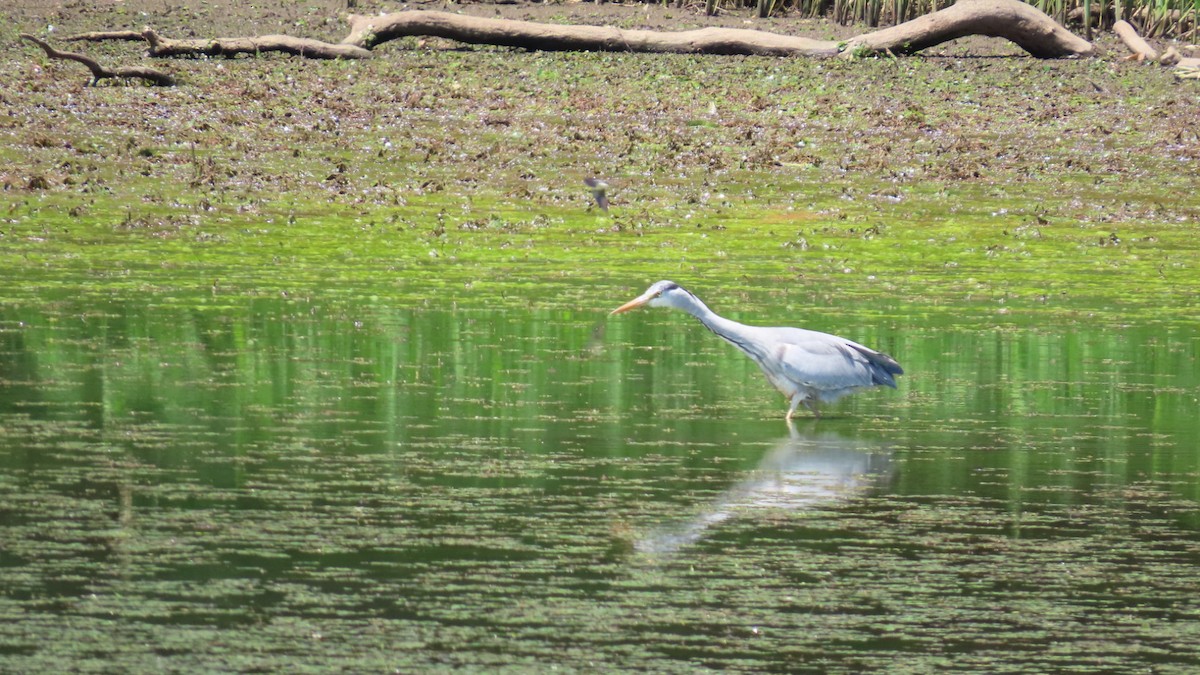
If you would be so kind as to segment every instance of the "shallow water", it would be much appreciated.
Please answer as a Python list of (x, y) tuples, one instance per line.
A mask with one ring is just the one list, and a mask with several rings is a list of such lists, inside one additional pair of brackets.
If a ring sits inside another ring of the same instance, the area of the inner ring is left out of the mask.
[[(139, 293), (87, 300), (34, 293), (0, 308), (0, 670), (51, 671), (334, 670), (694, 670), (926, 672), (938, 667), (1003, 671), (1192, 671), (1200, 660), (1200, 472), (1196, 330), (1188, 323), (1123, 323), (1109, 308), (1073, 307), (1047, 318), (1028, 308), (1005, 314), (977, 306), (809, 308), (805, 325), (842, 334), (893, 354), (908, 370), (898, 389), (859, 393), (817, 420), (783, 423), (785, 406), (746, 359), (684, 315), (633, 312), (604, 322), (604, 311), (640, 288), (569, 286), (524, 308), (429, 303), (415, 308), (371, 294), (313, 294), (303, 298)], [(741, 320), (794, 323), (763, 296), (736, 303)]]

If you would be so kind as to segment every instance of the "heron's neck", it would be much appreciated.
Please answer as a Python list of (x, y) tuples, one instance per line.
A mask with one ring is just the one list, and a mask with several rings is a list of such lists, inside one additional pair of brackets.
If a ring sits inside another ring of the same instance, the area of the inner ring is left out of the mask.
[(722, 317), (710, 309), (697, 297), (690, 295), (688, 301), (679, 307), (696, 318), (711, 331), (722, 338), (739, 345), (742, 341), (740, 337), (744, 324)]

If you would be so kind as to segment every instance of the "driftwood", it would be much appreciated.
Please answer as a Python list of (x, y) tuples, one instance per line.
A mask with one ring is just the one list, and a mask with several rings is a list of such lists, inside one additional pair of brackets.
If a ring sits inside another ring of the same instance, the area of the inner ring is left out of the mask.
[(782, 35), (756, 30), (712, 27), (679, 32), (666, 32), (583, 25), (561, 25), (478, 17), (435, 11), (409, 11), (376, 16), (350, 15), (351, 33), (341, 42), (370, 49), (383, 43), (406, 36), (434, 36), (471, 44), (485, 44), (548, 51), (585, 51), (759, 55), (764, 56), (834, 56), (840, 51), (838, 42)]
[[(782, 35), (756, 30), (713, 27), (679, 32), (621, 29), (613, 27), (550, 24), (480, 17), (436, 11), (415, 10), (375, 16), (349, 15), (350, 33), (338, 44), (282, 35), (171, 41), (146, 28), (141, 35), (149, 44), (151, 57), (236, 55), (276, 51), (311, 58), (366, 58), (375, 46), (406, 36), (440, 37), (471, 44), (483, 44), (552, 51), (592, 51), (803, 56), (910, 54), (940, 43), (973, 34), (1007, 38), (1038, 58), (1082, 57), (1094, 54), (1093, 45), (1074, 35), (1040, 11), (1018, 0), (961, 0), (950, 7), (903, 24), (840, 42)], [(78, 39), (104, 39), (102, 33), (74, 36)], [(111, 32), (111, 39), (126, 39), (128, 32)]]
[(1174, 66), (1174, 75), (1180, 79), (1200, 79), (1200, 57), (1183, 57), (1175, 47), (1170, 47), (1161, 55), (1147, 42), (1140, 36), (1132, 25), (1124, 21), (1118, 21), (1113, 25), (1114, 30), (1131, 52), (1129, 59), (1141, 61), (1156, 61), (1161, 65)]
[(1163, 65), (1174, 66), (1174, 75), (1180, 79), (1200, 79), (1200, 58), (1196, 57), (1185, 57), (1174, 47), (1170, 47), (1159, 57), (1158, 62)]
[(161, 37), (154, 31), (148, 28), (142, 32), (142, 36), (150, 46), (149, 55), (156, 57), (197, 56), (217, 56), (232, 57), (242, 53), (254, 55), (267, 52), (281, 52), (314, 59), (358, 59), (370, 57), (370, 52), (363, 48), (347, 44), (333, 44), (314, 39), (293, 37), (286, 35), (269, 35), (249, 37), (175, 40)]
[(1131, 58), (1138, 60), (1154, 60), (1158, 58), (1158, 52), (1145, 41), (1131, 24), (1122, 20), (1115, 23), (1112, 30), (1120, 37), (1122, 41), (1131, 51)]
[(111, 40), (140, 41), (144, 40), (143, 31), (125, 30), (127, 31), (109, 31), (89, 32), (78, 34), (64, 38), (64, 41), (70, 42), (85, 41), (106, 41)]
[(745, 29), (709, 28), (675, 33), (590, 26), (568, 26), (483, 18), (432, 11), (402, 12), (373, 17), (350, 15), (351, 33), (341, 42), (370, 49), (382, 43), (404, 36), (435, 36), (473, 44), (487, 44), (543, 50), (577, 50), (767, 55), (772, 56), (828, 56), (838, 54), (912, 53), (957, 38), (975, 34), (1007, 38), (1038, 58), (1055, 58), (1092, 55), (1095, 47), (1065, 29), (1039, 10), (1017, 0), (961, 0), (952, 6), (896, 26), (860, 36), (845, 42), (816, 40)]
[(908, 54), (915, 53), (934, 45), (970, 35), (980, 35), (1005, 38), (1013, 42), (1035, 57), (1044, 58), (1080, 57), (1094, 55), (1094, 45), (1068, 31), (1041, 11), (1018, 0), (961, 0), (954, 5), (898, 25), (854, 38), (845, 47), (851, 51), (884, 52)]
[(167, 73), (149, 68), (138, 66), (133, 66), (111, 69), (101, 65), (95, 60), (85, 55), (73, 52), (60, 51), (41, 39), (23, 32), (20, 37), (36, 44), (51, 58), (75, 61), (84, 65), (92, 72), (93, 78), (90, 84), (95, 85), (101, 80), (131, 78), (144, 80), (156, 86), (172, 86), (176, 84), (175, 78)]

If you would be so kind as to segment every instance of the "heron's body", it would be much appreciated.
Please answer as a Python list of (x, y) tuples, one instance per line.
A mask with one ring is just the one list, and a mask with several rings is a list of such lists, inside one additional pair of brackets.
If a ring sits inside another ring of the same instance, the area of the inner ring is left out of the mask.
[(802, 402), (819, 417), (818, 404), (833, 402), (860, 389), (881, 385), (896, 388), (894, 376), (904, 374), (901, 366), (889, 356), (847, 339), (821, 332), (791, 327), (760, 327), (743, 324), (717, 315), (693, 294), (671, 281), (660, 281), (653, 285), (642, 295), (613, 311), (618, 314), (643, 305), (672, 307), (690, 313), (716, 335), (736, 346), (759, 366), (766, 377), (789, 401), (787, 419), (791, 418)]

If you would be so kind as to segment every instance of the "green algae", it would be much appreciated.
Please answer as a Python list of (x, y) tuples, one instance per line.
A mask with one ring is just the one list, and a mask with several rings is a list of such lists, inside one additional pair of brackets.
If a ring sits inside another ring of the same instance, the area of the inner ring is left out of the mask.
[[(1044, 64), (1024, 59), (788, 63), (770, 60), (410, 50), (393, 53), (391, 62), (312, 64), (277, 59), (229, 62), (235, 85), (196, 64), (190, 86), (173, 91), (113, 87), (84, 90), (79, 114), (54, 103), (71, 92), (65, 82), (21, 79), (40, 109), (30, 126), (5, 128), (4, 276), (84, 293), (101, 278), (106, 288), (306, 294), (311, 288), (365, 288), (400, 302), (470, 301), (473, 294), (512, 302), (562, 278), (612, 281), (628, 289), (662, 276), (710, 278), (727, 291), (842, 295), (866, 287), (871, 295), (919, 300), (936, 295), (1043, 311), (1080, 299), (1091, 305), (1111, 303), (1143, 320), (1152, 314), (1193, 315), (1196, 198), (1189, 167), (1197, 160), (1185, 113), (1195, 96), (1162, 78), (1103, 61)], [(611, 216), (590, 210), (581, 178), (599, 174), (614, 184)], [(445, 96), (430, 97), (422, 85), (438, 71), (452, 78)], [(548, 95), (542, 75), (550, 72), (577, 84)], [(1134, 106), (1157, 111), (1149, 125), (1130, 124)], [(318, 106), (297, 105), (307, 91), (317, 91)]]

